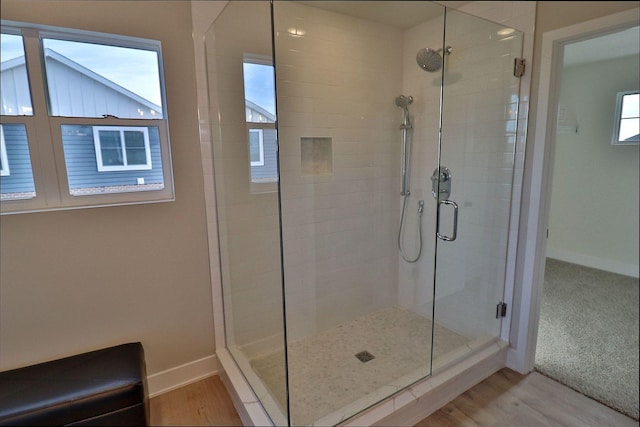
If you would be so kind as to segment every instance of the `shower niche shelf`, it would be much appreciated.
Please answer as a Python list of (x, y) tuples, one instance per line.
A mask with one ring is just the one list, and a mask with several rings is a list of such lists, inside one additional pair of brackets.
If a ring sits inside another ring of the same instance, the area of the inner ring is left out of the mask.
[(332, 137), (300, 137), (301, 157), (301, 174), (304, 176), (325, 175), (332, 174), (333, 170), (332, 141)]

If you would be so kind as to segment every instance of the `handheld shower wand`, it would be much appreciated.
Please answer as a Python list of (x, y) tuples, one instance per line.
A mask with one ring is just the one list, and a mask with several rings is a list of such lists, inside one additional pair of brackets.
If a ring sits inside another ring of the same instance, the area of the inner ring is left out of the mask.
[(410, 155), (408, 147), (408, 130), (412, 128), (412, 124), (408, 107), (413, 101), (413, 97), (401, 95), (396, 98), (395, 102), (397, 106), (403, 109), (403, 118), (400, 127), (402, 131), (402, 184), (401, 195), (408, 196), (410, 193), (408, 186), (409, 172), (409, 159)]
[(399, 230), (398, 231), (398, 247), (401, 255), (404, 260), (409, 263), (414, 263), (420, 258), (422, 247), (422, 232), (421, 219), (424, 208), (424, 201), (420, 200), (418, 204), (418, 236), (419, 240), (418, 247), (418, 255), (414, 258), (409, 258), (406, 254), (403, 247), (403, 236), (407, 202), (410, 195), (409, 183), (410, 169), (409, 171), (411, 157), (410, 148), (409, 137), (408, 133), (413, 127), (408, 107), (413, 101), (413, 97), (401, 95), (395, 99), (395, 104), (403, 110), (403, 116), (400, 128), (402, 131), (402, 188), (401, 193), (403, 199)]

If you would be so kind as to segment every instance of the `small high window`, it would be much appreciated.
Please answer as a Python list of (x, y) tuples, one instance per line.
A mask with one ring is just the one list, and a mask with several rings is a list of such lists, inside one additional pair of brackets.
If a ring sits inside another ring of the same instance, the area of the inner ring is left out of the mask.
[(251, 166), (264, 166), (264, 150), (263, 133), (263, 129), (249, 129), (249, 144), (250, 162)]
[(640, 95), (638, 91), (633, 91), (621, 92), (617, 94), (615, 115), (612, 142), (613, 145), (636, 145), (640, 144)]
[(99, 172), (108, 171), (141, 170), (152, 169), (148, 131), (146, 128), (126, 127), (115, 127), (93, 126), (93, 133), (96, 152), (97, 167)]

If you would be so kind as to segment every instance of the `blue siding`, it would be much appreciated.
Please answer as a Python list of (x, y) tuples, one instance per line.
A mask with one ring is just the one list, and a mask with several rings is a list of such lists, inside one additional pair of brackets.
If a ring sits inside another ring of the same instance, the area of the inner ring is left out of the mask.
[(5, 194), (10, 193), (31, 192), (35, 192), (35, 188), (32, 171), (26, 128), (24, 124), (2, 124), (4, 136), (10, 175), (0, 177), (0, 193)]
[(276, 179), (278, 175), (277, 164), (277, 131), (274, 129), (264, 129), (263, 134), (264, 166), (251, 166), (251, 176), (252, 180), (269, 178)]
[(157, 127), (149, 127), (149, 139), (151, 154), (152, 169), (148, 170), (120, 171), (98, 172), (92, 126), (76, 125), (62, 125), (62, 136), (70, 190), (94, 187), (102, 187), (128, 185), (137, 185), (137, 178), (144, 178), (146, 184), (163, 184), (162, 165), (160, 147), (159, 132)]

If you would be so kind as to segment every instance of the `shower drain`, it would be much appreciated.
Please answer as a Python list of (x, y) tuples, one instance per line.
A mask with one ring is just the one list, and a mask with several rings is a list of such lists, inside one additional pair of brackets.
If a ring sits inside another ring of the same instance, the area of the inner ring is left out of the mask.
[(365, 363), (375, 358), (372, 354), (367, 351), (362, 351), (356, 354), (355, 353), (355, 357), (359, 359), (362, 363)]

